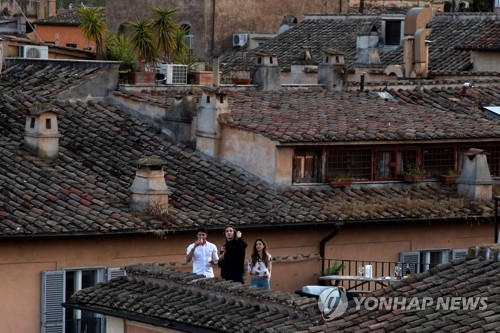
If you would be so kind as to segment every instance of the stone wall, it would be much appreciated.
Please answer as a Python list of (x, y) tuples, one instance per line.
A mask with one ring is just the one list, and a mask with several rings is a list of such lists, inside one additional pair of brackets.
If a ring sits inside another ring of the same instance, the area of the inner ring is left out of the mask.
[(251, 32), (276, 33), (286, 14), (296, 15), (299, 22), (304, 19), (304, 15), (310, 13), (338, 13), (343, 0), (320, 0), (296, 1), (292, 2), (284, 0), (261, 2), (255, 2), (244, 0), (225, 0), (189, 1), (171, 0), (167, 1), (153, 0), (135, 1), (107, 0), (106, 22), (109, 29), (116, 32), (124, 22), (151, 17), (151, 6), (167, 6), (179, 8), (178, 23), (191, 25), (191, 32), (194, 36), (194, 42), (195, 54), (205, 59), (210, 59), (212, 55), (218, 54), (232, 48), (232, 34), (239, 32)]

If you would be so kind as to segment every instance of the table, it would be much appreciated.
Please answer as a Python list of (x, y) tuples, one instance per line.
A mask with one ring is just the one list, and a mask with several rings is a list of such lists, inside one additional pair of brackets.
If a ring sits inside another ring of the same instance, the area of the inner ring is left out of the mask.
[[(370, 278), (363, 276), (339, 275), (330, 275), (324, 276), (319, 277), (320, 280), (335, 281), (335, 286), (338, 286), (341, 281), (349, 281), (349, 287), (345, 290), (354, 290), (360, 287), (373, 283), (382, 287), (389, 285), (389, 283), (393, 282), (400, 281), (394, 277), (386, 276), (388, 277), (374, 277)], [(351, 281), (354, 281), (354, 286), (351, 286)]]

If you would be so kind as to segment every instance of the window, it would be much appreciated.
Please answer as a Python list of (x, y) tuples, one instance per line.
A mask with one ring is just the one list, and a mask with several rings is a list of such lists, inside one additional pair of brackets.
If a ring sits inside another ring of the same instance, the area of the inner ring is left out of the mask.
[(455, 147), (441, 147), (431, 148), (427, 147), (423, 149), (423, 163), (425, 166), (425, 170), (427, 174), (433, 176), (437, 176), (441, 174), (446, 174), (450, 170), (457, 171), (455, 164), (456, 156)]
[(193, 54), (194, 46), (194, 36), (192, 35), (187, 35), (184, 37), (184, 41), (188, 48), (189, 52), (189, 54)]
[(46, 129), (51, 129), (51, 120), (52, 119), (48, 118), (46, 120)]
[(371, 180), (372, 149), (341, 149), (333, 148), (328, 150), (328, 178), (332, 178), (336, 174), (345, 174), (357, 180)]
[(399, 45), (401, 40), (401, 20), (386, 20), (385, 23), (385, 45)]
[(35, 127), (35, 123), (36, 121), (35, 117), (31, 117), (30, 122), (30, 128), (34, 128)]
[(408, 264), (410, 268), (412, 274), (421, 273), (433, 268), (434, 267), (439, 264), (445, 263), (452, 260), (464, 257), (468, 254), (466, 249), (427, 249), (411, 252), (400, 252), (400, 260), (402, 267), (403, 273)]
[(317, 151), (298, 151), (294, 153), (293, 164), (293, 172), (292, 183), (317, 183), (322, 181), (321, 176), (321, 153)]
[(72, 48), (76, 48), (77, 46), (77, 44), (72, 43), (68, 43), (67, 42), (66, 47)]
[(91, 333), (104, 333), (104, 324), (102, 315), (95, 314), (91, 312), (71, 309), (62, 307), (61, 303), (65, 302), (77, 291), (91, 286), (99, 282), (116, 277), (123, 276), (125, 271), (115, 268), (92, 267), (94, 268), (69, 269), (54, 271), (46, 271), (42, 272), (42, 316), (41, 320), (42, 324), (42, 333), (60, 332), (61, 333), (78, 333), (82, 332)]
[(192, 33), (191, 35), (191, 26), (188, 24), (182, 24), (181, 26), (184, 32), (184, 43), (187, 45), (189, 54), (191, 55), (193, 54), (194, 46), (194, 37)]
[[(381, 181), (402, 180), (405, 172), (410, 167), (419, 167), (423, 169), (427, 177), (434, 178), (451, 170), (461, 172), (464, 154), (472, 147), (485, 150), (487, 154), (488, 165), (492, 176), (500, 176), (500, 145), (492, 143), (490, 144), (459, 144), (445, 146), (441, 145), (425, 146), (413, 145), (361, 147), (352, 149), (334, 146), (324, 147), (313, 153), (317, 155), (318, 162), (314, 165), (312, 157), (301, 156), (296, 152), (294, 159), (294, 165), (293, 182), (300, 183), (302, 178), (306, 177), (306, 170), (301, 169), (302, 165), (316, 170), (313, 182), (321, 182), (335, 177), (336, 174), (344, 174), (349, 176), (355, 181)], [(326, 164), (320, 164), (320, 157), (324, 151)]]

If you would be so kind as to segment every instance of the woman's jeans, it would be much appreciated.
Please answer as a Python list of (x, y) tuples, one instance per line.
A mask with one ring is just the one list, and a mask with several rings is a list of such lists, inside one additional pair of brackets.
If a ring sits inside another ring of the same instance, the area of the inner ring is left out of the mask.
[(270, 279), (267, 277), (257, 277), (251, 276), (250, 281), (250, 286), (255, 286), (260, 288), (269, 289), (270, 289)]

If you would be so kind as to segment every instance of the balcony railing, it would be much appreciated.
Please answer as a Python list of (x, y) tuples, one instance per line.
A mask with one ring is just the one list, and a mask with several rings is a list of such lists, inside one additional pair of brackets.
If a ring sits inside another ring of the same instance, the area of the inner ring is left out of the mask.
[[(368, 265), (372, 265), (372, 277), (384, 277), (388, 276), (395, 277), (395, 267), (399, 266), (401, 269), (401, 276), (404, 278), (407, 265), (410, 269), (411, 275), (418, 273), (424, 272), (438, 264), (434, 263), (402, 262), (375, 261), (361, 260), (338, 259), (324, 259), (324, 272), (326, 272), (334, 265), (342, 265), (343, 267), (337, 275), (344, 275), (359, 276), (363, 275), (359, 272), (359, 268)], [(373, 283), (368, 283), (356, 288), (357, 291), (366, 292), (375, 290), (381, 287)], [(356, 283), (355, 281), (340, 281), (338, 285), (344, 287), (349, 290), (352, 290)]]

